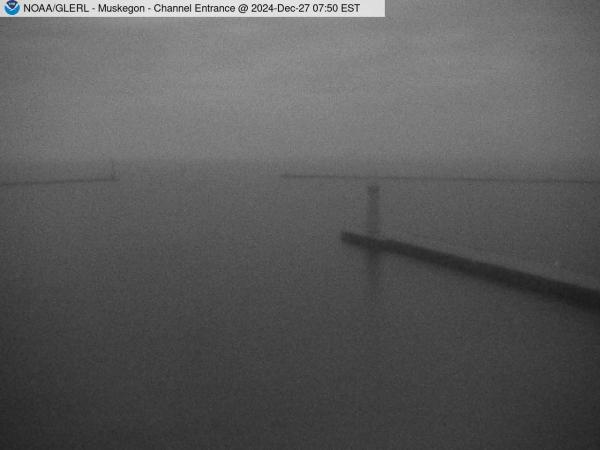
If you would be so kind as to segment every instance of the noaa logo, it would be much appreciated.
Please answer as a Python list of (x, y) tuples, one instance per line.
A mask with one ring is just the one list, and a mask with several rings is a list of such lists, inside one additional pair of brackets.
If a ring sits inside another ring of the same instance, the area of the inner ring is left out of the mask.
[(6, 4), (4, 7), (4, 11), (9, 15), (13, 16), (19, 13), (20, 9), (20, 5), (19, 5), (17, 0), (7, 0)]

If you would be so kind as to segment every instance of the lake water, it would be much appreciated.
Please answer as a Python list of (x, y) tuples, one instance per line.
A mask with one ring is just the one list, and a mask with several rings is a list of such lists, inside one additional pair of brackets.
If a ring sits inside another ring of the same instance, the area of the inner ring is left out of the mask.
[[(295, 181), (279, 178), (281, 167), (217, 163), (169, 165), (142, 163), (120, 167), (120, 182), (13, 187), (0, 189), (0, 281), (4, 430), (0, 438), (2, 448), (307, 448), (425, 448), (598, 448), (600, 444), (600, 316), (598, 312), (395, 255), (371, 255), (339, 241), (340, 230), (364, 228), (365, 183), (327, 180)], [(382, 182), (383, 233), (410, 233), (536, 262), (544, 262), (600, 279), (600, 190), (598, 185), (510, 185), (394, 182)]]

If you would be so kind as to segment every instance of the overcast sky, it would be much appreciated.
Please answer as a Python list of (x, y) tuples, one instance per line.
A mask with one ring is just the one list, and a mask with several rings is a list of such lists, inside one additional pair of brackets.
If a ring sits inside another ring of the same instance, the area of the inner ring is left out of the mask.
[(401, 161), (417, 158), (435, 162), (531, 165), (544, 164), (593, 169), (600, 176), (600, 3), (596, 1), (499, 1), (475, 0), (453, 1), (387, 1), (387, 18), (375, 19), (9, 19), (0, 19), (1, 65), (0, 103), (2, 119), (1, 161), (12, 158), (201, 157), (290, 157), (312, 159), (323, 157), (366, 158)]

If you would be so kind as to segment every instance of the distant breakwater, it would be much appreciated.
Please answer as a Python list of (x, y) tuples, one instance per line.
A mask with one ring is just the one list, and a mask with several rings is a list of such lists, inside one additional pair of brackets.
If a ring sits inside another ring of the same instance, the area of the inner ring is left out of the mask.
[(583, 179), (561, 178), (524, 178), (510, 177), (506, 178), (484, 177), (448, 177), (426, 176), (408, 176), (386, 175), (368, 175), (350, 174), (346, 175), (340, 174), (326, 174), (292, 173), (286, 172), (281, 175), (282, 178), (299, 179), (331, 179), (372, 180), (385, 180), (415, 182), (459, 182), (482, 183), (511, 183), (534, 184), (559, 184), (563, 183), (570, 184), (596, 184), (600, 185), (600, 179)]
[(67, 184), (76, 183), (86, 183), (109, 182), (115, 182), (120, 181), (115, 177), (100, 177), (96, 178), (72, 178), (64, 179), (42, 180), (11, 181), (7, 182), (0, 182), (0, 187), (10, 187), (24, 186), (45, 185)]

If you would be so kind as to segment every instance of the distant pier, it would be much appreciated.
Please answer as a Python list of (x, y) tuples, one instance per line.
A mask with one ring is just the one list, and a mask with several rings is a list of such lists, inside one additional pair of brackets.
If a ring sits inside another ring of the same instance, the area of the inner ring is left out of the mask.
[(437, 264), (478, 276), (538, 292), (562, 297), (569, 300), (588, 302), (591, 307), (600, 307), (600, 281), (586, 276), (531, 263), (526, 263), (495, 255), (484, 254), (471, 250), (417, 241), (413, 239), (394, 239), (365, 234), (343, 231), (340, 237), (344, 242), (374, 250), (392, 252)]
[(119, 180), (117, 178), (109, 177), (104, 177), (100, 178), (73, 178), (67, 179), (45, 180), (12, 181), (8, 182), (0, 182), (0, 187), (21, 186), (46, 185), (66, 184), (77, 183), (85, 183), (108, 182), (115, 182)]
[(77, 183), (87, 183), (110, 182), (115, 182), (119, 181), (114, 161), (111, 160), (110, 165), (110, 175), (87, 177), (60, 178), (54, 179), (26, 180), (4, 181), (0, 181), (0, 187), (8, 187), (46, 185), (68, 184)]
[(531, 184), (558, 184), (562, 183), (569, 184), (600, 184), (600, 179), (551, 178), (527, 178), (509, 177), (505, 178), (483, 177), (460, 177), (454, 176), (450, 177), (436, 176), (411, 176), (389, 175), (371, 175), (349, 174), (330, 174), (326, 173), (320, 174), (284, 172), (280, 177), (290, 179), (318, 179), (341, 180), (393, 181), (408, 182), (427, 182), (480, 183), (508, 183)]

